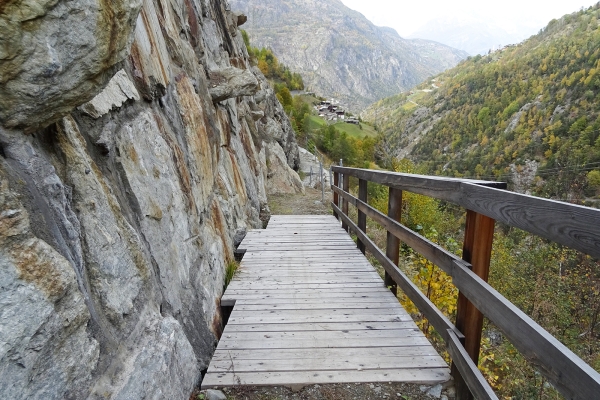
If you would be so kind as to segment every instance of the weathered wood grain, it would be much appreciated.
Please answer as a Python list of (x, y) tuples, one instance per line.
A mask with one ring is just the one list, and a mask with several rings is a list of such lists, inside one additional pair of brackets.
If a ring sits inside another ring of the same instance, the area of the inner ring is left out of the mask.
[(451, 330), (448, 333), (449, 340), (447, 344), (448, 350), (462, 378), (466, 383), (471, 392), (477, 400), (498, 400), (498, 398), (490, 387), (485, 379), (477, 367), (477, 365), (473, 362), (457, 336)]
[(446, 382), (449, 378), (449, 369), (392, 293), (386, 289), (381, 278), (333, 216), (319, 218), (287, 217), (273, 216), (265, 231), (251, 230), (240, 246), (247, 250), (237, 272), (221, 300), (221, 305), (233, 307), (202, 388), (247, 383), (269, 385), (351, 382), (407, 381), (429, 383)]
[(300, 385), (360, 382), (368, 383), (373, 382), (410, 382), (431, 385), (448, 382), (450, 373), (443, 368), (416, 368), (414, 369), (370, 370), (354, 371), (330, 371), (276, 372), (236, 373), (235, 371), (207, 374), (202, 383), (202, 388), (206, 389), (217, 387), (245, 385), (250, 386), (281, 386)]
[[(360, 179), (359, 182), (359, 199), (367, 204), (368, 199), (367, 198), (368, 194), (367, 187), (367, 181)], [(366, 215), (359, 210), (358, 215), (357, 224), (359, 229), (365, 233), (367, 228), (367, 220)], [(364, 254), (366, 249), (362, 241), (358, 240), (357, 245), (358, 249)]]
[(276, 352), (268, 350), (217, 350), (212, 358), (215, 360), (227, 360), (231, 359), (254, 360), (280, 360), (303, 359), (322, 359), (347, 358), (351, 359), (356, 358), (360, 359), (375, 358), (405, 358), (419, 356), (438, 356), (437, 352), (429, 345), (424, 346), (371, 348), (333, 348), (321, 349), (317, 352), (308, 352), (303, 349), (281, 349)]
[(600, 238), (595, 227), (600, 226), (600, 210), (568, 203), (505, 191), (506, 185), (502, 183), (394, 173), (383, 171), (361, 170), (334, 166), (334, 170), (348, 175), (400, 189), (448, 201), (477, 212), (508, 225), (519, 228), (539, 236), (581, 251), (596, 258), (600, 258)]
[(400, 329), (411, 328), (416, 328), (416, 324), (412, 321), (397, 322), (369, 323), (364, 322), (346, 323), (327, 323), (313, 324), (309, 323), (287, 324), (261, 324), (239, 325), (233, 325), (228, 328), (228, 332), (274, 332), (315, 331), (323, 330), (328, 331), (335, 331), (374, 330)]
[[(394, 188), (389, 188), (388, 209), (388, 217), (395, 221), (400, 222), (401, 220), (402, 206), (402, 191)], [(398, 238), (388, 231), (387, 234), (386, 251), (386, 255), (395, 265), (399, 265), (399, 260), (400, 242)], [(384, 282), (386, 286), (389, 287), (393, 294), (397, 294), (397, 285), (386, 270)], [(363, 203), (368, 204), (367, 202), (360, 199)], [(360, 212), (364, 214), (364, 210)]]
[(394, 358), (380, 356), (378, 357), (372, 357), (367, 354), (365, 358), (351, 358), (347, 357), (333, 358), (329, 358), (319, 357), (311, 359), (296, 359), (270, 360), (266, 362), (262, 360), (228, 359), (217, 360), (211, 364), (207, 372), (210, 373), (227, 371), (233, 368), (237, 373), (244, 372), (287, 372), (320, 370), (327, 371), (346, 371), (369, 370), (398, 369), (431, 368), (447, 368), (447, 364), (437, 356), (427, 356), (423, 355), (417, 356), (394, 357)]

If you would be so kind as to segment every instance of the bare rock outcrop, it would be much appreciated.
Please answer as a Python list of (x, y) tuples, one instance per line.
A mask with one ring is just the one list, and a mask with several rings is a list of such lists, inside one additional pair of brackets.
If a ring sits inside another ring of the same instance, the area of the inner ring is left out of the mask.
[[(234, 259), (234, 245), (240, 233), (263, 225), (260, 217), (268, 213), (267, 193), (302, 190), (297, 173), (299, 154), (291, 124), (259, 69), (252, 67), (237, 25), (244, 21), (219, 0), (27, 0), (13, 0), (0, 4), (0, 305), (0, 397), (14, 399), (44, 398), (132, 399), (136, 398), (179, 399), (188, 397), (208, 365), (221, 331), (220, 301), (226, 265)], [(226, 86), (213, 85), (216, 70)]]
[(233, 67), (230, 67), (210, 72), (210, 83), (211, 87), (209, 91), (213, 101), (218, 102), (231, 98), (235, 98), (245, 96), (251, 96), (257, 93), (259, 86), (258, 82), (253, 73), (247, 70), (243, 70)]
[(126, 58), (133, 35), (133, 29), (142, 1), (137, 0), (93, 1), (88, 0), (70, 1), (47, 0), (13, 0), (2, 3), (0, 9), (0, 123), (9, 128), (26, 127), (30, 130), (42, 127), (68, 113), (76, 106), (90, 99), (102, 89), (114, 72), (114, 66)]

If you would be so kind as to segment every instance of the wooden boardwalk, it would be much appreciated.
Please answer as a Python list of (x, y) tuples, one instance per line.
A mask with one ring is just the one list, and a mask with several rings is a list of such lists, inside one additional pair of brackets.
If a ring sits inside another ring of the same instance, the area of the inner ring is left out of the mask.
[(240, 246), (246, 252), (238, 272), (222, 297), (222, 306), (235, 305), (202, 384), (202, 389), (240, 385), (258, 385), (281, 386), (334, 383), (371, 382), (407, 382), (429, 384), (443, 383), (450, 379), (449, 368), (384, 284), (380, 277), (333, 216), (272, 216), (267, 229), (250, 231)]

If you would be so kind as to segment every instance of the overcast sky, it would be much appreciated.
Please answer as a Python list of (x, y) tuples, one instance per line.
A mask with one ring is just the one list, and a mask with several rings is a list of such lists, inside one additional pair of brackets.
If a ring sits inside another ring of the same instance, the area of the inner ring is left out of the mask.
[(348, 7), (360, 12), (377, 25), (393, 27), (402, 37), (407, 37), (422, 26), (428, 21), (440, 18), (453, 18), (470, 19), (475, 18), (499, 26), (510, 33), (528, 31), (528, 36), (536, 33), (552, 19), (577, 11), (582, 7), (588, 7), (594, 4), (599, 0), (467, 0), (348, 0), (340, 0)]

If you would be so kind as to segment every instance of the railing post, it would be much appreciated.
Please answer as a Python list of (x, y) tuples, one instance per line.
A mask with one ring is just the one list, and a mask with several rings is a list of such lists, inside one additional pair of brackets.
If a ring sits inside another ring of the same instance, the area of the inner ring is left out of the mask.
[(323, 172), (323, 168), (322, 159), (319, 160), (320, 173), (321, 189), (322, 193), (322, 197), (321, 201), (324, 205), (324, 184), (325, 182)]
[[(333, 172), (333, 186), (338, 187), (339, 187), (339, 181), (340, 173), (336, 172)], [(333, 202), (338, 208), (339, 206), (339, 195), (337, 192), (333, 191)], [(340, 219), (335, 210), (333, 212), (333, 216), (337, 218), (338, 220)]]
[[(359, 189), (358, 196), (359, 200), (363, 201), (363, 202), (367, 203), (368, 199), (367, 198), (368, 194), (367, 187), (367, 181), (359, 178)], [(358, 210), (358, 227), (362, 232), (366, 233), (366, 215), (362, 211)], [(357, 243), (358, 249), (365, 255), (365, 244), (358, 238)]]
[[(349, 187), (350, 175), (347, 174), (343, 174), (342, 181), (342, 187), (343, 191), (348, 192), (349, 192)], [(342, 211), (344, 215), (348, 216), (348, 213), (349, 205), (348, 201), (343, 198), (342, 199)], [(347, 231), (349, 232), (349, 230), (348, 225), (344, 222), (342, 222), (342, 228)]]
[[(391, 188), (389, 189), (388, 210), (388, 216), (392, 219), (398, 222), (401, 222), (402, 201), (402, 190)], [(399, 262), (399, 257), (400, 243), (399, 239), (389, 232), (387, 232), (386, 256), (397, 266)], [(385, 285), (397, 296), (397, 285), (390, 275), (386, 271), (385, 276)]]
[[(495, 220), (468, 209), (465, 230), (465, 237), (463, 247), (463, 259), (471, 264), (473, 272), (485, 281), (488, 281), (494, 230)], [(456, 327), (464, 334), (465, 338), (464, 348), (477, 366), (479, 357), (483, 323), (483, 316), (477, 309), (463, 294), (459, 293), (457, 309)], [(455, 365), (453, 363), (452, 372), (456, 387), (458, 400), (471, 400), (473, 397), (459, 373)]]

